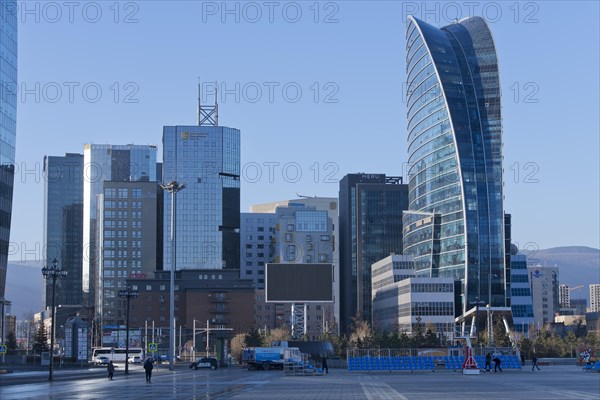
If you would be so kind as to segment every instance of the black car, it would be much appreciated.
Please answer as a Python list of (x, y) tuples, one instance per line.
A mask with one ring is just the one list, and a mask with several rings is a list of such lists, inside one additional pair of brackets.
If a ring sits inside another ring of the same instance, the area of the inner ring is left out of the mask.
[(203, 357), (196, 360), (197, 361), (191, 363), (190, 367), (194, 370), (196, 370), (200, 368), (209, 368), (213, 370), (217, 369), (219, 364), (216, 358), (212, 357)]

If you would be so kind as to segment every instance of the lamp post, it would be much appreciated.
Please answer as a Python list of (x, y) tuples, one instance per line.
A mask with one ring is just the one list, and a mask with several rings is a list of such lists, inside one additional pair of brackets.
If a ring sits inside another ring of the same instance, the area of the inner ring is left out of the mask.
[(52, 279), (52, 299), (51, 328), (51, 336), (50, 357), (49, 372), (49, 376), (48, 380), (51, 381), (53, 380), (53, 361), (54, 339), (55, 310), (55, 290), (56, 282), (57, 278), (63, 279), (67, 277), (68, 272), (59, 268), (57, 265), (58, 261), (55, 257), (52, 262), (52, 267), (45, 266), (42, 270), (42, 273), (45, 279)]
[(171, 222), (170, 226), (171, 258), (170, 285), (170, 301), (169, 324), (170, 329), (169, 348), (169, 369), (174, 370), (175, 339), (174, 308), (174, 280), (176, 265), (176, 194), (180, 191), (185, 188), (185, 184), (181, 184), (174, 180), (165, 185), (161, 184), (161, 188), (171, 193)]
[(128, 374), (129, 354), (129, 320), (130, 300), (131, 298), (135, 299), (138, 295), (138, 290), (133, 290), (131, 286), (127, 286), (126, 290), (119, 290), (118, 295), (122, 298), (126, 298), (126, 344), (125, 349), (126, 347), (125, 356), (126, 354), (125, 367), (125, 374)]

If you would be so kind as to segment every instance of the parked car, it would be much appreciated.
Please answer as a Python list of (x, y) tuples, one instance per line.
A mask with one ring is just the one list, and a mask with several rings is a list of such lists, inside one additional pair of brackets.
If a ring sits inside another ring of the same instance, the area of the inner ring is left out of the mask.
[(142, 360), (140, 356), (133, 356), (128, 358), (128, 363), (133, 364), (141, 364)]
[(107, 365), (109, 362), (110, 361), (108, 357), (104, 356), (97, 356), (94, 360), (94, 364), (97, 365)]
[(200, 368), (209, 368), (213, 370), (217, 369), (219, 365), (219, 364), (216, 358), (212, 357), (202, 357), (191, 363), (190, 368), (194, 370), (196, 370)]

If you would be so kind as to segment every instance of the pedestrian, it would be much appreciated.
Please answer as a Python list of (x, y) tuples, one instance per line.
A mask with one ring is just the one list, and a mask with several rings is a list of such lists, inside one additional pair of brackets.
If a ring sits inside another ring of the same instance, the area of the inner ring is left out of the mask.
[(495, 356), (493, 360), (494, 362), (494, 372), (497, 372), (497, 370), (501, 370), (499, 371), (502, 372), (501, 363), (501, 359), (498, 357), (500, 356)]
[(109, 380), (113, 380), (113, 376), (115, 371), (115, 366), (114, 366), (112, 361), (109, 361), (109, 363), (107, 365), (108, 378)]
[(491, 353), (488, 352), (486, 355), (485, 360), (485, 372), (491, 372), (491, 362), (492, 358)]
[(537, 358), (535, 354), (533, 354), (532, 359), (532, 370), (533, 372), (535, 368), (537, 368), (539, 372), (541, 370), (537, 364), (538, 359)]
[(150, 357), (148, 357), (145, 362), (143, 367), (144, 367), (145, 370), (146, 380), (147, 383), (151, 383), (151, 379), (153, 367), (153, 365), (152, 361)]
[(328, 374), (328, 370), (327, 359), (326, 355), (323, 355), (322, 358), (321, 363), (322, 361), (322, 368), (325, 373)]

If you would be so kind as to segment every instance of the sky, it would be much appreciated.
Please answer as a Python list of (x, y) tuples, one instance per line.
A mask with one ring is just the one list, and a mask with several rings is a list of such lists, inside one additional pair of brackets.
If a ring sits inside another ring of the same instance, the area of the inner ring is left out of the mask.
[(219, 124), (241, 129), (242, 192), (241, 207), (244, 212), (253, 204), (293, 198), (298, 195), (337, 197), (340, 179), (347, 173), (384, 173), (395, 176), (406, 174), (405, 38), (406, 18), (409, 13), (438, 27), (475, 14), (486, 18), (492, 30), (499, 58), (502, 95), (505, 210), (513, 215), (512, 240), (521, 250), (576, 245), (600, 248), (599, 37), (599, 3), (595, 1), (484, 2), (300, 1), (215, 2), (211, 1), (51, 2), (19, 1), (19, 88), (15, 187), (9, 260), (28, 260), (42, 254), (44, 180), (42, 170), (43, 156), (83, 152), (83, 144), (155, 144), (162, 159), (162, 126), (197, 124), (198, 78), (202, 81), (204, 103), (212, 103), (215, 83), (219, 88)]

